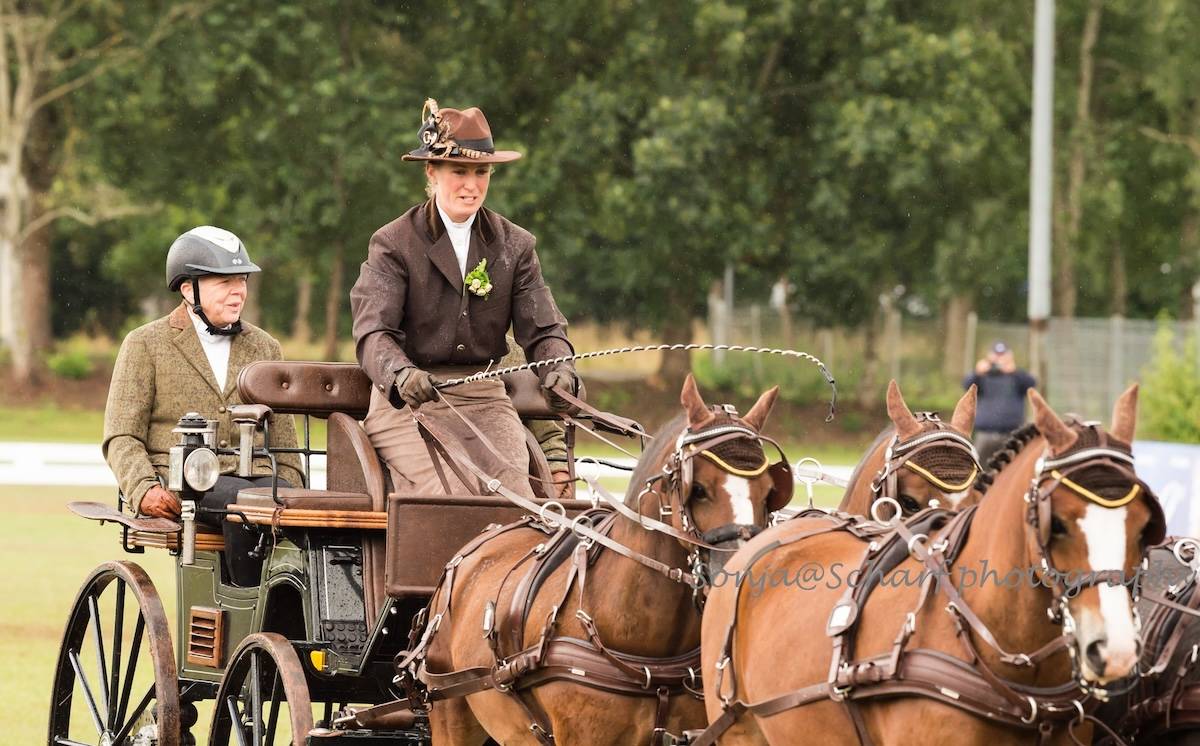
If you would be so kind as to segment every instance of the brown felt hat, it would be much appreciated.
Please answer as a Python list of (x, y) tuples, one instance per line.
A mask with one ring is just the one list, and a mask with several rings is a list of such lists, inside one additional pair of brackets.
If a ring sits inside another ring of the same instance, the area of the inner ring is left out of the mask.
[(495, 150), (489, 125), (482, 111), (475, 107), (462, 110), (448, 108), (440, 109), (434, 99), (427, 99), (422, 110), (422, 126), (418, 134), (421, 146), (401, 157), (405, 161), (437, 161), (474, 164), (511, 162), (523, 157), (520, 152)]

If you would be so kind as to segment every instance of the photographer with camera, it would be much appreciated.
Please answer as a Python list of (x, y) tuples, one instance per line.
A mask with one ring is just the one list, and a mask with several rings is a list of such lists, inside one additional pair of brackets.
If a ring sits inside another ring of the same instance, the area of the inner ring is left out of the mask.
[(978, 361), (973, 372), (965, 377), (963, 384), (964, 389), (974, 385), (978, 387), (978, 399), (975, 423), (975, 434), (974, 441), (981, 463), (986, 464), (991, 455), (1003, 445), (1012, 431), (1020, 427), (1025, 422), (1025, 400), (1027, 391), (1036, 386), (1036, 379), (1026, 371), (1016, 366), (1012, 350), (1001, 340), (994, 344), (986, 357)]

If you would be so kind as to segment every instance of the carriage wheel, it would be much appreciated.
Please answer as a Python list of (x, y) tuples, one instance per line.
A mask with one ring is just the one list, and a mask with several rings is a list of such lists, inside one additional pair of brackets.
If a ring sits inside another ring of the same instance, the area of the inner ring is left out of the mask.
[(122, 746), (135, 743), (152, 743), (158, 746), (177, 746), (180, 742), (180, 710), (177, 672), (169, 627), (159, 596), (146, 572), (133, 562), (115, 561), (99, 565), (85, 581), (76, 598), (66, 626), (54, 678), (49, 727), (49, 743), (73, 746), (88, 744)]
[(217, 693), (209, 742), (210, 746), (225, 746), (232, 743), (242, 746), (273, 746), (278, 743), (304, 746), (307, 736), (314, 726), (312, 708), (306, 679), (300, 662), (290, 643), (283, 636), (273, 633), (256, 633), (246, 637), (233, 655)]

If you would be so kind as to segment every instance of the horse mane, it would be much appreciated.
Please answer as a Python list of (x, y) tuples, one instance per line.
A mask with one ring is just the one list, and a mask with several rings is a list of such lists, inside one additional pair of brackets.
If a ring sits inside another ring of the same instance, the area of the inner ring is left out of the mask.
[(973, 486), (978, 492), (986, 492), (990, 487), (999, 473), (1020, 454), (1026, 445), (1041, 434), (1035, 423), (1027, 423), (1011, 433), (1008, 439), (1003, 446), (991, 455), (984, 469), (977, 477)]
[(638, 510), (637, 497), (645, 486), (645, 482), (659, 473), (667, 455), (674, 449), (677, 438), (687, 425), (686, 413), (679, 413), (656, 431), (648, 448), (641, 454), (630, 478), (624, 502), (628, 507)]

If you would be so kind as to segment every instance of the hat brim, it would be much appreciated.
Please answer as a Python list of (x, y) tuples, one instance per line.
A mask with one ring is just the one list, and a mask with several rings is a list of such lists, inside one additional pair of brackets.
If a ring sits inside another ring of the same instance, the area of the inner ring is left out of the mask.
[(442, 162), (468, 164), (490, 164), (511, 162), (522, 158), (522, 152), (502, 150), (487, 154), (480, 158), (452, 157), (435, 156), (421, 149), (408, 152), (402, 156), (402, 161), (417, 161)]

